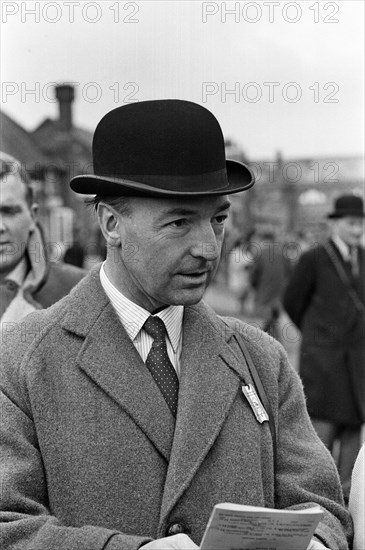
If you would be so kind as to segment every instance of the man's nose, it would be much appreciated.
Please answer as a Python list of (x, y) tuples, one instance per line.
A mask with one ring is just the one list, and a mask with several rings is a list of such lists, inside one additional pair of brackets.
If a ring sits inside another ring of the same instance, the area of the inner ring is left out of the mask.
[(218, 243), (216, 235), (211, 225), (199, 228), (195, 236), (194, 243), (191, 248), (191, 253), (194, 257), (198, 257), (203, 258), (208, 261), (214, 261), (218, 259), (220, 254), (220, 244)]

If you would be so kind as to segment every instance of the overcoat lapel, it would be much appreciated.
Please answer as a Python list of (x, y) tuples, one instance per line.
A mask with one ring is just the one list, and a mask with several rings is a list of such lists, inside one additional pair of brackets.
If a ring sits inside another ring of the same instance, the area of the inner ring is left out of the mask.
[(160, 521), (164, 520), (188, 486), (220, 432), (232, 404), (243, 382), (250, 383), (249, 371), (243, 358), (239, 359), (227, 342), (228, 338), (226, 327), (207, 306), (202, 303), (197, 306), (185, 307), (183, 341), (183, 349), (181, 361), (181, 372), (178, 409), (175, 434), (165, 486)]
[(185, 307), (178, 410), (176, 424), (165, 401), (116, 315), (100, 284), (99, 273), (95, 268), (74, 290), (69, 297), (72, 302), (68, 309), (69, 313), (63, 321), (63, 328), (85, 339), (77, 358), (77, 366), (105, 392), (106, 398), (114, 400), (136, 423), (150, 440), (161, 455), (169, 462), (161, 510), (161, 522), (166, 517), (187, 488), (219, 434), (232, 404), (243, 381), (248, 384), (252, 381), (243, 358), (234, 352), (229, 342), (229, 330), (203, 302), (193, 307)]
[[(338, 269), (334, 263), (334, 262), (331, 258), (331, 268), (335, 271), (341, 282), (341, 284), (347, 293), (350, 293), (349, 286), (350, 285), (359, 292), (359, 276), (354, 276), (351, 267), (350, 261), (345, 261), (340, 251), (332, 239), (329, 239), (328, 243), (338, 261), (346, 275), (348, 280), (348, 285), (344, 281), (338, 272)], [(358, 267), (361, 272), (361, 250), (362, 249), (358, 248)]]
[(102, 288), (97, 274), (96, 278), (94, 273), (88, 278), (90, 283), (80, 287), (82, 291), (74, 294), (75, 304), (70, 315), (65, 320), (63, 324), (64, 328), (86, 338), (77, 358), (78, 367), (86, 373), (105, 393), (107, 397), (114, 400), (136, 423), (151, 441), (159, 452), (167, 461), (169, 460), (174, 431), (174, 419), (162, 395), (123, 327)]

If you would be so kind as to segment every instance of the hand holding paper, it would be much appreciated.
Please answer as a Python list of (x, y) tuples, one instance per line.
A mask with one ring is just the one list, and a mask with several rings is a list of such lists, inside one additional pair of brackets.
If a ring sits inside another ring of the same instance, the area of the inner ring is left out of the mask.
[(322, 515), (322, 510), (318, 507), (300, 510), (282, 510), (226, 503), (215, 505), (207, 527), (199, 550), (321, 550), (325, 547), (318, 542), (312, 539), (314, 531)]

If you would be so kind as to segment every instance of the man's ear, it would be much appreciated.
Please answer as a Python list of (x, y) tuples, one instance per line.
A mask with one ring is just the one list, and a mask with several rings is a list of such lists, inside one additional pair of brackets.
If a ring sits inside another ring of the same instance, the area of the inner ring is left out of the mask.
[(97, 209), (97, 216), (101, 231), (108, 245), (114, 247), (120, 246), (121, 239), (119, 231), (119, 221), (117, 213), (110, 206), (103, 203), (99, 203)]
[(39, 210), (39, 206), (37, 203), (33, 203), (30, 208), (30, 211), (32, 219), (36, 222), (38, 219)]
[(29, 209), (32, 221), (30, 231), (33, 232), (35, 228), (38, 221), (38, 217), (39, 207), (37, 203), (33, 203), (30, 207)]

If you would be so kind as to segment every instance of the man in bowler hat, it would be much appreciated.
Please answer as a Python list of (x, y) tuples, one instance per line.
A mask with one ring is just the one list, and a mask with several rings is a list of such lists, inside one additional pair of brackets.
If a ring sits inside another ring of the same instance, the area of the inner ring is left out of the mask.
[(218, 121), (207, 109), (188, 101), (162, 100), (125, 105), (110, 112), (99, 123), (93, 139), (94, 175), (79, 175), (70, 182), (74, 192), (93, 195), (98, 220), (107, 244), (107, 261), (93, 270), (65, 299), (46, 311), (28, 316), (21, 340), (9, 337), (0, 370), (1, 406), (1, 538), (3, 550), (138, 550), (198, 549), (213, 506), (222, 501), (278, 508), (305, 508), (317, 502), (324, 513), (308, 548), (346, 550), (352, 526), (343, 502), (335, 465), (310, 423), (299, 378), (288, 362), (282, 347), (270, 337), (233, 318), (220, 319), (201, 299), (219, 263), (230, 194), (247, 190), (254, 182), (248, 167), (225, 159), (224, 139)]
[(290, 317), (303, 333), (300, 356), (300, 374), (303, 380), (309, 413), (317, 433), (332, 452), (336, 439), (340, 443), (338, 459), (338, 466), (346, 498), (349, 493), (352, 468), (360, 447), (361, 424), (365, 422), (365, 345), (364, 338), (365, 316), (365, 253), (360, 245), (363, 232), (364, 209), (362, 199), (356, 195), (347, 194), (337, 197), (333, 211), (328, 215), (331, 225), (331, 236), (327, 241), (305, 252), (298, 263), (284, 297), (284, 305)]

